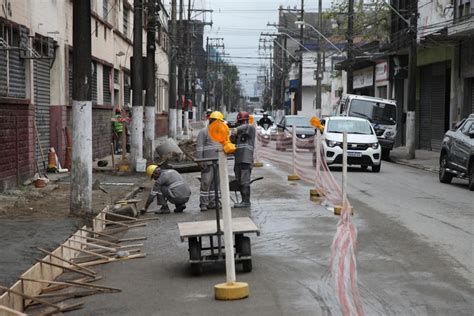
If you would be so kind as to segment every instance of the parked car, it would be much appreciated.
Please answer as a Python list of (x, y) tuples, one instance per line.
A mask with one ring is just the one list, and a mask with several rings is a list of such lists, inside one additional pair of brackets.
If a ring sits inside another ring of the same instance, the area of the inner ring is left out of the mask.
[(258, 125), (259, 120), (264, 116), (262, 115), (254, 115), (254, 118), (256, 126), (256, 131), (258, 136), (259, 136), (263, 146), (267, 146), (269, 144), (270, 140), (274, 140), (276, 139), (277, 129), (274, 119), (270, 116), (267, 117), (274, 123), (272, 125), (266, 126), (268, 125), (262, 126)]
[[(366, 119), (351, 117), (328, 117), (326, 122), (322, 136), (322, 147), (326, 161), (328, 165), (342, 164), (343, 152), (343, 132), (347, 132), (348, 151), (347, 152), (348, 165), (359, 165), (364, 169), (370, 166), (373, 172), (380, 172), (381, 166), (381, 147), (379, 143), (374, 129), (371, 123)], [(313, 153), (313, 164), (315, 164), (316, 158), (316, 153)]]
[(225, 118), (226, 121), (228, 126), (232, 128), (237, 126), (236, 122), (238, 113), (236, 112), (231, 112), (227, 114)]
[(390, 152), (393, 148), (396, 139), (397, 131), (397, 106), (395, 101), (388, 99), (366, 96), (347, 94), (341, 98), (341, 100), (338, 105), (337, 115), (359, 117), (369, 120), (373, 126), (382, 149), (383, 158), (388, 160)]
[(313, 141), (315, 133), (315, 128), (310, 124), (311, 117), (307, 116), (293, 115), (285, 115), (277, 125), (276, 142), (276, 149), (279, 150), (284, 151), (287, 149), (292, 149), (292, 138), (293, 128), (297, 129), (296, 130), (296, 148), (301, 149), (305, 149), (314, 150), (314, 143)]
[(457, 124), (455, 128), (446, 132), (444, 136), (440, 156), (439, 181), (443, 183), (451, 183), (453, 177), (456, 177), (468, 180), (468, 186), (469, 190), (474, 191), (474, 114), (471, 114), (468, 118), (463, 120)]

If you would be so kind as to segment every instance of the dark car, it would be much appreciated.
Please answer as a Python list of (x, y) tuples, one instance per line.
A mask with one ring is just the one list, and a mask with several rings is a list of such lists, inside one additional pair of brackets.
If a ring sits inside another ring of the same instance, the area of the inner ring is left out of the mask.
[(296, 127), (296, 148), (301, 149), (309, 149), (310, 151), (314, 150), (314, 144), (313, 140), (315, 133), (315, 129), (310, 122), (312, 118), (308, 116), (290, 115), (285, 115), (281, 120), (277, 126), (276, 143), (276, 149), (279, 150), (284, 151), (292, 148), (292, 129)]
[(474, 114), (471, 114), (468, 118), (458, 123), (454, 129), (447, 132), (444, 136), (440, 158), (439, 180), (443, 183), (450, 183), (454, 177), (465, 179), (468, 179), (469, 183), (468, 186), (471, 191), (474, 191)]

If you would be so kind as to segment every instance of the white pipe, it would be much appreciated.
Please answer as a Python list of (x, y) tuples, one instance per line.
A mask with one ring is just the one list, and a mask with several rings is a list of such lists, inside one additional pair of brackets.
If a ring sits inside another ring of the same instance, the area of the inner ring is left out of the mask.
[(293, 155), (292, 159), (293, 169), (293, 175), (296, 175), (296, 164), (295, 166), (296, 160), (296, 126), (293, 126), (292, 131), (292, 145)]
[(145, 129), (144, 148), (145, 152), (144, 153), (144, 157), (149, 161), (153, 161), (155, 137), (155, 108), (152, 106), (145, 106)]
[(178, 108), (177, 111), (177, 118), (176, 139), (180, 140), (181, 139), (182, 139), (183, 128), (182, 121), (182, 116), (183, 112), (181, 108)]
[(132, 169), (135, 169), (136, 164), (137, 160), (142, 159), (143, 155), (143, 106), (132, 106), (132, 113), (131, 136), (131, 155)]
[(315, 139), (316, 143), (315, 145), (316, 161), (316, 181), (315, 186), (317, 189), (318, 185), (318, 181), (317, 178), (320, 177), (320, 157), (321, 159), (320, 150), (321, 136), (319, 128), (316, 131), (316, 135)]
[(73, 145), (72, 156), (71, 185), (71, 198), (70, 205), (72, 213), (79, 214), (83, 211), (90, 212), (92, 201), (92, 101), (79, 101), (73, 100), (72, 111), (72, 147)]
[(347, 199), (347, 132), (343, 132), (343, 163), (342, 182), (342, 203), (341, 208)]
[(185, 139), (188, 139), (189, 135), (189, 112), (190, 111), (186, 110), (182, 113), (184, 113), (183, 121), (184, 129), (183, 134)]
[(233, 237), (232, 226), (232, 222), (230, 202), (230, 197), (229, 182), (228, 171), (227, 158), (225, 153), (221, 150), (218, 155), (219, 163), (219, 172), (221, 193), (224, 239), (225, 248), (226, 270), (227, 283), (230, 284), (236, 281), (235, 269)]
[(169, 111), (169, 115), (168, 120), (169, 120), (168, 124), (169, 128), (169, 134), (168, 136), (173, 139), (176, 140), (177, 128), (177, 110), (173, 108), (170, 108)]

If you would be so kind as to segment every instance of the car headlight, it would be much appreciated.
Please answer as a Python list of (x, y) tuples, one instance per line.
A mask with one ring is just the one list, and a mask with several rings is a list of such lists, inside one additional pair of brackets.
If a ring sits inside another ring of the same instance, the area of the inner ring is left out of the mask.
[(378, 149), (379, 148), (379, 144), (377, 141), (376, 143), (372, 143), (368, 145), (373, 149)]
[(340, 142), (328, 140), (326, 138), (326, 142), (327, 146), (332, 148), (337, 146), (342, 147), (342, 143)]

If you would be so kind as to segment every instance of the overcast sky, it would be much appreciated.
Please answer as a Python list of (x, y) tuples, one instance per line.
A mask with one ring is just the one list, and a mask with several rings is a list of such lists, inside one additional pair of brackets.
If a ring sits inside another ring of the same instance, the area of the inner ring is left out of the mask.
[[(268, 27), (266, 23), (277, 23), (279, 6), (290, 7), (300, 6), (302, 0), (194, 0), (194, 7), (211, 9), (215, 12), (206, 15), (206, 22), (213, 21), (213, 27), (206, 27), (206, 32), (205, 36), (214, 37), (224, 37), (225, 52), (230, 55), (231, 62), (239, 67), (241, 81), (247, 95), (253, 96), (254, 90), (254, 85), (260, 64), (265, 64), (269, 65), (269, 60), (256, 59), (259, 55), (259, 40), (261, 32), (274, 32), (277, 30), (273, 27)], [(305, 2), (305, 10), (313, 12), (317, 10), (318, 0), (306, 1)], [(330, 6), (330, 0), (323, 0), (323, 9)], [(233, 57), (245, 57), (243, 58), (231, 58)]]

